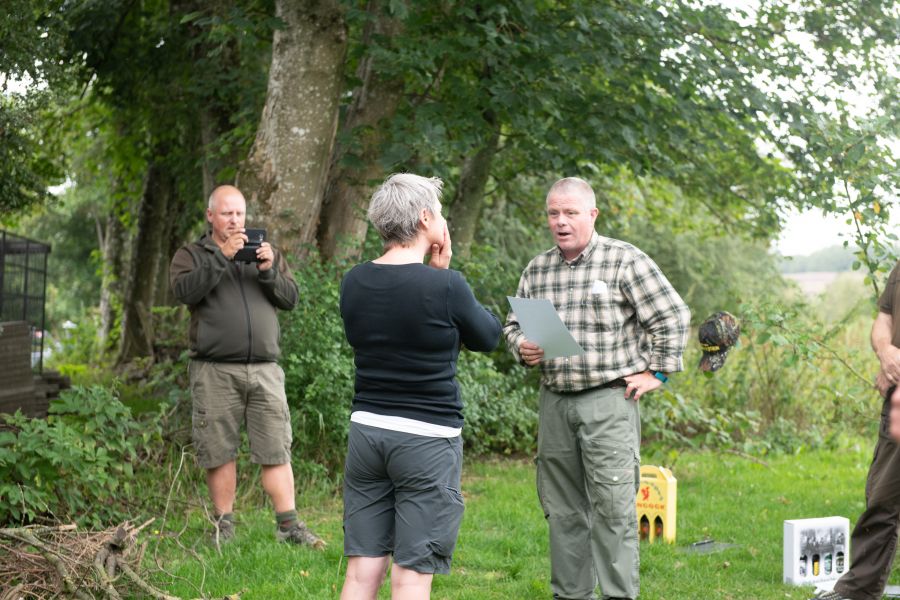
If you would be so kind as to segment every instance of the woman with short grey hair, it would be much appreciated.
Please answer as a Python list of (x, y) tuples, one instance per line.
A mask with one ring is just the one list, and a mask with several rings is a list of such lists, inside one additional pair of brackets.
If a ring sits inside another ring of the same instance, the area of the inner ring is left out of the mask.
[(495, 349), (502, 329), (498, 318), (478, 303), (461, 273), (449, 268), (452, 252), (447, 224), (441, 214), (441, 180), (403, 173), (390, 176), (373, 195), (367, 216), (384, 241), (384, 253), (375, 260), (354, 266), (342, 279), (340, 308), (348, 341), (355, 351), (356, 378), (344, 481), (344, 554), (349, 558), (341, 600), (375, 600), (391, 561), (392, 599), (429, 599), (434, 573), (448, 573), (464, 509), (461, 488), (463, 406), (455, 376), (460, 347), (486, 352)]
[(385, 248), (394, 245), (405, 245), (411, 243), (419, 233), (420, 214), (423, 210), (440, 217), (441, 207), (440, 198), (443, 182), (437, 177), (428, 178), (407, 173), (393, 174), (373, 195), (368, 210), (368, 218), (385, 242)]

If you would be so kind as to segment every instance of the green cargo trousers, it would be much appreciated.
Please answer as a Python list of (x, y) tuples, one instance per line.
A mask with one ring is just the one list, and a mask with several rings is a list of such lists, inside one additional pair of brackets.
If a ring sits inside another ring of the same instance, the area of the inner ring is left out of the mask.
[(598, 584), (603, 598), (637, 598), (639, 590), (639, 546), (635, 500), (640, 480), (640, 420), (638, 402), (624, 399), (624, 387), (597, 388), (575, 393), (557, 393), (542, 387), (540, 397), (537, 469), (537, 486), (540, 502), (549, 525), (551, 564), (551, 586), (554, 599), (584, 600), (596, 598), (594, 591)]

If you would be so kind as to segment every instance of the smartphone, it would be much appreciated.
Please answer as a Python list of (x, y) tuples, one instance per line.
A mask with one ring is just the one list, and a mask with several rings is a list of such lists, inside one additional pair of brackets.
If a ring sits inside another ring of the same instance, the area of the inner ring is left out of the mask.
[(235, 254), (233, 260), (243, 262), (261, 262), (256, 254), (256, 250), (260, 247), (261, 243), (266, 240), (266, 230), (259, 228), (246, 228), (244, 232), (248, 239), (244, 247)]

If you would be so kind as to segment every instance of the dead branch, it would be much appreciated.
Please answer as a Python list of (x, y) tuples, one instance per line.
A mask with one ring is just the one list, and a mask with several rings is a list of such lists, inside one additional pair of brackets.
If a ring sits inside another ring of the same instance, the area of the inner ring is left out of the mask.
[(119, 565), (119, 566), (132, 582), (136, 584), (139, 588), (152, 597), (158, 600), (182, 600), (177, 597), (168, 595), (154, 587), (145, 581), (124, 562)]
[(121, 600), (121, 597), (116, 590), (113, 579), (115, 571), (115, 559), (106, 546), (97, 553), (94, 562), (95, 575), (101, 588), (110, 600)]
[(23, 589), (23, 585), (18, 585), (5, 591), (0, 590), (0, 600), (18, 600), (22, 597)]
[[(135, 544), (137, 534), (151, 523), (152, 519), (135, 528), (128, 523), (100, 532), (82, 532), (73, 525), (0, 528), (0, 580), (9, 583), (9, 588), (0, 591), (0, 600), (17, 600), (21, 598), (70, 597), (85, 600), (100, 598), (118, 600), (135, 594), (160, 600), (183, 600), (149, 584), (140, 572), (147, 543)], [(240, 593), (229, 597), (239, 598)]]

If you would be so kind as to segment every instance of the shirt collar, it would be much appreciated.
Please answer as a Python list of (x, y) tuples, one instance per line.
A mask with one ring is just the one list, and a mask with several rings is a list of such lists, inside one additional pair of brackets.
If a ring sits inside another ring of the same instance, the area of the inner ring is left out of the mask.
[(198, 241), (198, 244), (214, 252), (219, 247), (217, 243), (213, 237), (213, 233), (211, 229), (209, 229), (202, 235)]
[(557, 245), (556, 249), (558, 256), (563, 263), (574, 266), (579, 264), (583, 261), (590, 258), (594, 250), (598, 245), (600, 238), (599, 234), (595, 231), (594, 231), (588, 244), (577, 257), (570, 261), (567, 261), (561, 249)]

